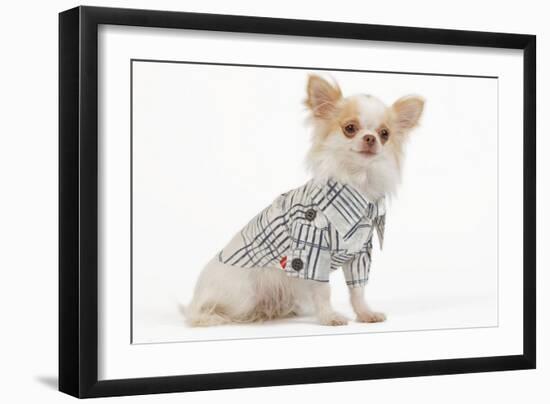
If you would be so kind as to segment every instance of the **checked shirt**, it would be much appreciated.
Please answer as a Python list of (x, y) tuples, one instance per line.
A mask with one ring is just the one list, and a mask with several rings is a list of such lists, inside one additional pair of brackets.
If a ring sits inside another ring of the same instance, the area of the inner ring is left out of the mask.
[(342, 267), (347, 285), (351, 287), (362, 286), (368, 281), (371, 260), (373, 229), (377, 231), (380, 247), (382, 247), (385, 222), (385, 197), (372, 201), (356, 189), (346, 184), (330, 180), (321, 183), (311, 180), (304, 185), (281, 195), (270, 205), (253, 218), (230, 242), (218, 255), (219, 262), (243, 268), (262, 267), (274, 268), (285, 271), (288, 276), (323, 282), (327, 282), (331, 271)]

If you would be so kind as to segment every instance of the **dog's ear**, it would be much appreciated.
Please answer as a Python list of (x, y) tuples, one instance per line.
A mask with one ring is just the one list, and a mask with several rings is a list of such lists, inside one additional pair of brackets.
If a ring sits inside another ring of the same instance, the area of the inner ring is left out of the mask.
[(331, 84), (319, 76), (310, 74), (307, 85), (307, 98), (305, 102), (306, 106), (310, 109), (314, 117), (325, 119), (330, 118), (335, 110), (336, 104), (342, 97), (341, 91), (337, 84)]
[(399, 132), (407, 132), (417, 126), (423, 111), (425, 102), (422, 97), (410, 95), (411, 96), (406, 96), (399, 99), (391, 106), (393, 125)]

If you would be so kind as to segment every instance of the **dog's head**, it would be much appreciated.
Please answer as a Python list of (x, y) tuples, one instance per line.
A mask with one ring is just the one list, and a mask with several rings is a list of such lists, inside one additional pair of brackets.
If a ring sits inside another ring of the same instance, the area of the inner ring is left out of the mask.
[[(344, 97), (338, 85), (330, 83), (317, 75), (311, 75), (308, 79), (306, 104), (310, 111), (314, 125), (313, 142), (308, 158), (310, 164), (316, 176), (337, 178), (344, 181), (359, 182), (368, 180), (372, 188), (375, 182), (383, 186), (382, 182), (398, 182), (398, 177), (393, 181), (388, 181), (399, 174), (390, 171), (399, 170), (403, 147), (409, 133), (418, 123), (424, 107), (424, 100), (417, 96), (405, 96), (394, 102), (391, 106), (387, 106), (375, 96), (362, 94)], [(391, 192), (392, 189), (381, 189), (380, 193)], [(379, 181), (384, 178), (373, 178), (373, 176), (384, 177), (387, 181)], [(390, 188), (392, 184), (385, 184)]]

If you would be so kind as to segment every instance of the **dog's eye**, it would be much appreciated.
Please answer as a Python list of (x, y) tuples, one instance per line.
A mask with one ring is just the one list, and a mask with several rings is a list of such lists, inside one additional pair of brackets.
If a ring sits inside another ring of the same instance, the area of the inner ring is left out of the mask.
[(344, 133), (348, 136), (352, 136), (356, 133), (357, 129), (356, 125), (352, 123), (351, 123), (344, 126)]
[(384, 128), (380, 130), (379, 134), (383, 140), (388, 140), (389, 136), (390, 135), (388, 130)]

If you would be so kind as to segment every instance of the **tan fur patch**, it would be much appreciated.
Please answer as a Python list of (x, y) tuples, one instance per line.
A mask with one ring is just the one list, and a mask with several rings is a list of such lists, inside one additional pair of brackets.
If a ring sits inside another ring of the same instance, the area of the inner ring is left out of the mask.
[(344, 99), (341, 103), (338, 113), (337, 121), (338, 125), (333, 126), (339, 126), (342, 134), (348, 137), (352, 137), (355, 135), (350, 135), (346, 133), (344, 129), (346, 125), (350, 124), (354, 124), (357, 128), (357, 132), (361, 129), (359, 109), (359, 105), (355, 99)]
[(307, 89), (307, 99), (305, 100), (305, 104), (312, 112), (314, 117), (324, 119), (328, 119), (332, 118), (335, 111), (337, 102), (342, 98), (341, 90), (337, 84), (331, 84), (319, 76), (315, 75), (310, 75), (308, 80)]
[(392, 126), (399, 132), (409, 131), (418, 125), (418, 123), (423, 111), (425, 102), (423, 98), (416, 96), (406, 96), (397, 100), (391, 107), (391, 116)]

